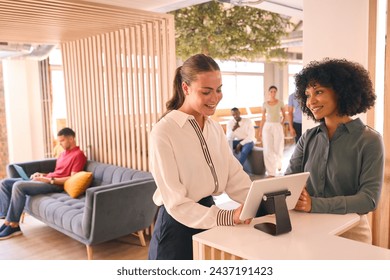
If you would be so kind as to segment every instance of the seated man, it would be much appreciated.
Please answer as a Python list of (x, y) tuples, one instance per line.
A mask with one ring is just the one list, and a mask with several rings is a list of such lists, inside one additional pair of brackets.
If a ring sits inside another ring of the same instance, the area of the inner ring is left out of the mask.
[(86, 157), (76, 144), (75, 139), (75, 132), (69, 128), (63, 128), (57, 134), (60, 145), (64, 148), (64, 152), (61, 153), (56, 162), (56, 166), (53, 172), (46, 174), (37, 172), (31, 175), (31, 180), (26, 181), (20, 178), (14, 178), (4, 179), (0, 184), (0, 217), (5, 218), (5, 222), (0, 228), (0, 240), (7, 239), (14, 236), (22, 234), (21, 230), (19, 226), (19, 221), (24, 209), (26, 200), (26, 195), (35, 195), (54, 192), (59, 192), (63, 191), (63, 186), (66, 180), (72, 175), (83, 170), (86, 161)]
[(236, 154), (241, 153), (238, 159), (243, 166), (248, 156), (251, 152), (254, 146), (255, 140), (256, 142), (254, 125), (251, 119), (241, 118), (239, 109), (235, 107), (231, 109), (231, 113), (234, 119), (230, 120), (227, 126), (226, 130), (226, 134), (228, 141), (232, 141), (233, 145), (233, 149)]

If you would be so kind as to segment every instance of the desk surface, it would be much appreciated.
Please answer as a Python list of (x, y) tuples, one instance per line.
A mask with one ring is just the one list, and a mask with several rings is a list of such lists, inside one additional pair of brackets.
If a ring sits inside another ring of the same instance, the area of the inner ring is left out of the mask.
[(245, 259), (275, 259), (279, 260), (286, 259), (327, 259), (331, 260), (346, 259), (390, 259), (390, 250), (343, 238), (338, 236), (358, 223), (360, 217), (355, 214), (338, 215), (326, 214), (303, 213), (294, 211), (290, 211), (290, 216), (292, 227), (292, 231), (288, 233), (277, 236), (273, 236), (258, 230), (252, 226), (260, 222), (273, 222), (274, 216), (268, 216), (254, 219), (250, 225), (240, 225), (232, 227), (216, 227), (193, 236), (194, 245), (194, 254), (195, 258), (204, 259), (204, 245), (239, 257)]

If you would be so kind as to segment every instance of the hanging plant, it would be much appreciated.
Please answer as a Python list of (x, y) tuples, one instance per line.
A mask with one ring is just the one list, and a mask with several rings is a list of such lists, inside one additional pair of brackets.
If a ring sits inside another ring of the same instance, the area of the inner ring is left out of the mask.
[(282, 37), (286, 35), (286, 28), (289, 24), (288, 20), (278, 14), (247, 6), (236, 6), (220, 3), (216, 1), (212, 1), (202, 4), (196, 5), (170, 12), (175, 18), (176, 56), (184, 60), (195, 53), (204, 53), (209, 55), (216, 59), (225, 60), (253, 60), (261, 58), (285, 58), (286, 52), (280, 48), (280, 41)]

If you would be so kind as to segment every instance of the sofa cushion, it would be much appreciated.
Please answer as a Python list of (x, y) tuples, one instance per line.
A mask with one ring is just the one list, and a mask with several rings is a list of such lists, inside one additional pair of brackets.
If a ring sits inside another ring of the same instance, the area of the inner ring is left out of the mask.
[(66, 180), (64, 185), (64, 189), (72, 198), (76, 198), (82, 194), (86, 192), (85, 191), (90, 185), (92, 181), (93, 176), (92, 172), (81, 171), (70, 177), (70, 178)]
[(80, 241), (84, 239), (88, 238), (89, 233), (85, 233), (82, 228), (82, 222), (85, 205), (85, 197), (83, 194), (78, 198), (72, 198), (64, 192), (60, 193), (53, 193), (31, 196), (27, 196), (26, 209), (28, 213), (56, 229)]
[[(263, 153), (263, 148), (255, 146), (254, 146), (246, 161), (244, 162), (243, 167), (244, 171), (245, 171), (250, 174), (255, 175), (264, 175), (265, 173), (265, 167)], [(240, 153), (233, 153), (236, 158), (238, 159), (240, 155)]]

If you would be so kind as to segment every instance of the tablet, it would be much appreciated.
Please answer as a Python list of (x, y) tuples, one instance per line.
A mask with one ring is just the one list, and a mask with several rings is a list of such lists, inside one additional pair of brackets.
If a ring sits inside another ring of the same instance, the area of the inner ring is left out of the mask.
[(310, 173), (308, 172), (304, 172), (283, 176), (275, 177), (263, 179), (253, 181), (247, 196), (240, 216), (240, 220), (244, 220), (256, 217), (256, 214), (264, 195), (269, 193), (273, 193), (283, 191), (288, 191), (292, 194), (286, 196), (286, 202), (288, 210), (294, 209), (297, 202)]

